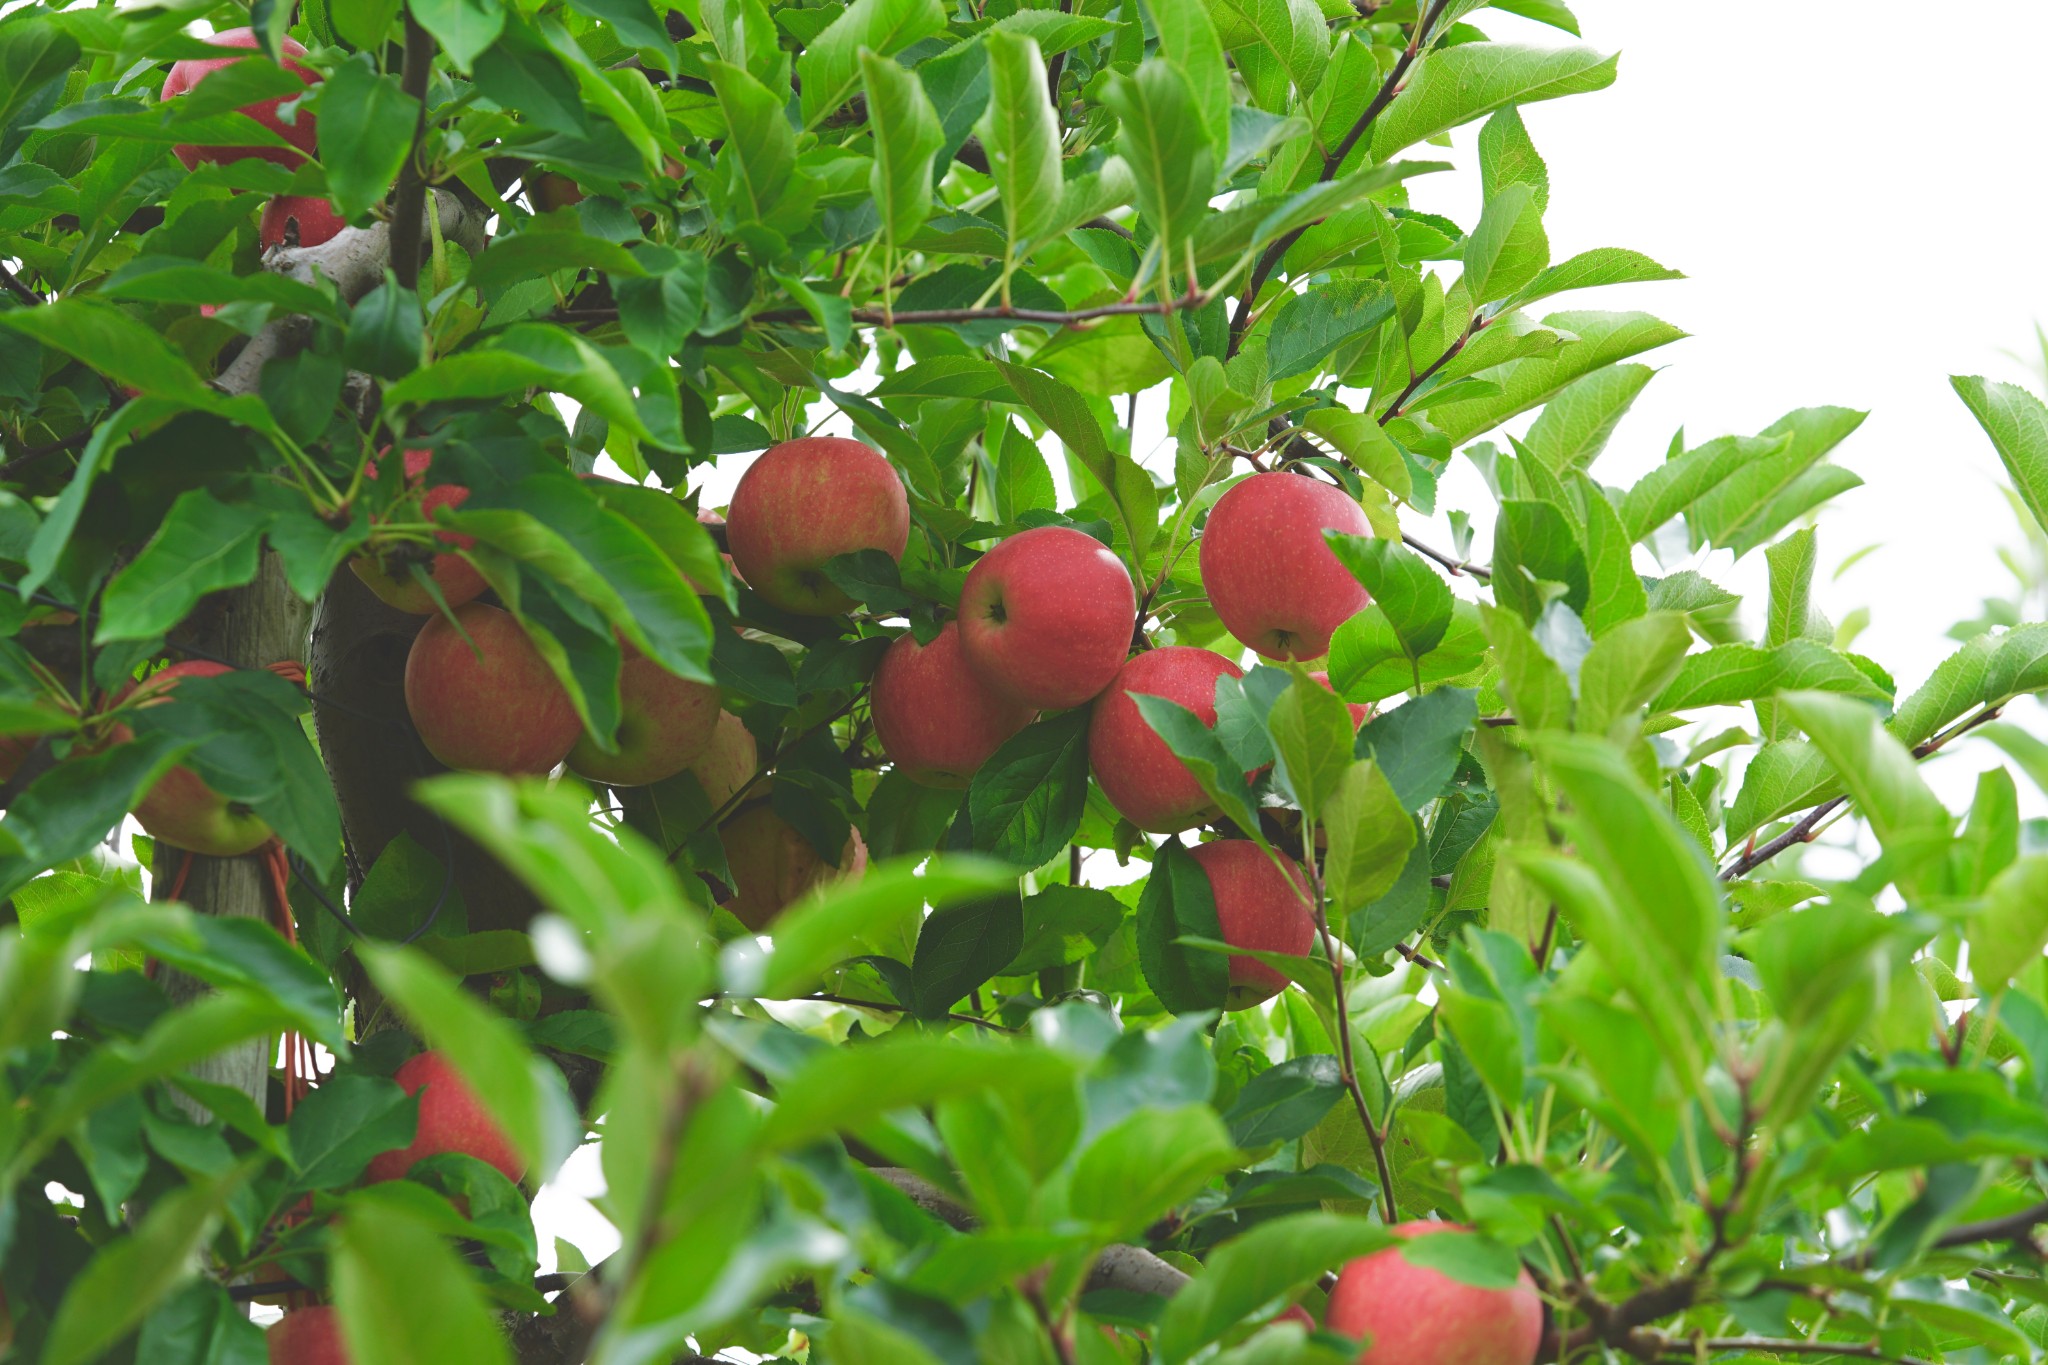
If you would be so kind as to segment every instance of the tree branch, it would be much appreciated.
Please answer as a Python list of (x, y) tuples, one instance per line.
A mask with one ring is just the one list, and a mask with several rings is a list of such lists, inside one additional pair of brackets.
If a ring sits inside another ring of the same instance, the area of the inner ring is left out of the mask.
[[(418, 113), (409, 152), (401, 168), (394, 193), (392, 223), (399, 225), (417, 225), (423, 221), (425, 190), (424, 168), (421, 164), (426, 131), (426, 96), (434, 54), (434, 42), (407, 6), (404, 18), (405, 41), (401, 81), (402, 91), (417, 102)], [(389, 265), (401, 288), (416, 288), (422, 255), (421, 233), (406, 229), (393, 237)]]
[[(920, 310), (886, 310), (868, 307), (851, 309), (851, 322), (862, 325), (954, 325), (994, 320), (1008, 320), (1057, 327), (1072, 327), (1115, 316), (1164, 316), (1205, 306), (1211, 296), (1201, 292), (1193, 292), (1165, 301), (1121, 301), (1072, 310), (1051, 310), (1006, 306)], [(805, 309), (768, 309), (750, 316), (747, 321), (768, 324), (792, 324), (815, 323), (813, 316)], [(616, 321), (618, 314), (615, 308), (563, 310), (556, 317), (568, 323), (602, 323)]]
[(43, 298), (25, 285), (5, 265), (0, 265), (0, 286), (3, 286), (26, 306), (39, 306), (44, 302)]
[(1460, 353), (1470, 341), (1488, 326), (1490, 320), (1482, 315), (1475, 315), (1463, 333), (1434, 361), (1412, 379), (1378, 420), (1380, 426), (1385, 427), (1402, 414), (1404, 406), (1424, 384)]
[(1456, 559), (1427, 545), (1404, 531), (1402, 537), (1404, 544), (1436, 562), (1454, 576), (1468, 575), (1490, 579), (1492, 572), (1490, 566), (1479, 564), (1473, 561)]

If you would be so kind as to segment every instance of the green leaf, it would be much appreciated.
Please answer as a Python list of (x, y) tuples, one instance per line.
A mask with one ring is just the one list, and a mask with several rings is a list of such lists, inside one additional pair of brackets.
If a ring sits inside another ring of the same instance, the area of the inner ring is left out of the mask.
[(1395, 296), (1384, 282), (1375, 280), (1340, 280), (1290, 296), (1279, 306), (1268, 334), (1266, 355), (1269, 379), (1276, 381), (1315, 370), (1326, 357), (1354, 338), (1364, 338), (1394, 314)]
[(933, 912), (920, 929), (912, 963), (913, 1005), (920, 1018), (943, 1018), (955, 1003), (1003, 971), (1025, 941), (1021, 898), (1015, 890)]
[(1159, 55), (1183, 73), (1213, 155), (1221, 157), (1227, 154), (1231, 144), (1233, 111), (1230, 75), (1215, 25), (1206, 6), (1199, 0), (1154, 0), (1146, 6), (1159, 36)]
[(1278, 765), (1276, 775), (1302, 812), (1305, 823), (1320, 823), (1326, 804), (1334, 797), (1344, 776), (1352, 764), (1356, 724), (1346, 703), (1327, 688), (1298, 671), (1290, 685), (1276, 698), (1267, 721)]
[(578, 232), (536, 228), (497, 237), (471, 264), (468, 280), (491, 303), (511, 287), (561, 270), (594, 269), (619, 277), (636, 278), (648, 273), (636, 255), (618, 244)]
[(1398, 151), (1510, 104), (1521, 105), (1602, 89), (1614, 81), (1618, 59), (1581, 47), (1547, 49), (1472, 41), (1433, 51), (1416, 66), (1403, 91), (1374, 125), (1371, 143), (1373, 160), (1384, 161)]
[(796, 167), (796, 132), (785, 115), (782, 101), (744, 69), (725, 62), (705, 62), (705, 68), (731, 136), (716, 158), (725, 189), (725, 203), (745, 221), (769, 223), (788, 188)]
[(1522, 306), (1567, 291), (1621, 284), (1659, 282), (1685, 278), (1682, 273), (1665, 268), (1641, 253), (1619, 248), (1598, 248), (1577, 255), (1557, 265), (1541, 270), (1515, 296), (1515, 305)]
[(1861, 483), (1850, 471), (1821, 463), (1832, 449), (1860, 426), (1867, 413), (1841, 408), (1801, 409), (1779, 420), (1759, 435), (1762, 440), (1783, 440), (1784, 444), (1765, 456), (1739, 462), (1685, 509), (1696, 540), (1730, 549), (1738, 556), (1770, 540), (1786, 525), (1821, 502)]
[(509, 1365), (511, 1357), (497, 1328), (495, 1316), (473, 1275), (435, 1226), (386, 1186), (374, 1186), (353, 1196), (330, 1232), (334, 1297), (349, 1360), (360, 1365), (436, 1365), (457, 1360), (483, 1365)]
[(1203, 1103), (1170, 1109), (1148, 1108), (1137, 1110), (1103, 1132), (1080, 1154), (1071, 1179), (1069, 1201), (1110, 1238), (1136, 1236), (1157, 1219), (1196, 1195), (1213, 1177), (1236, 1163), (1237, 1151), (1216, 1112)]
[(995, 367), (1009, 383), (1022, 402), (1048, 426), (1115, 503), (1134, 561), (1141, 564), (1158, 530), (1157, 497), (1150, 476), (1128, 454), (1112, 448), (1086, 399), (1072, 388), (1042, 371), (996, 360)]
[(114, 306), (92, 298), (74, 295), (34, 308), (16, 308), (0, 313), (0, 324), (76, 358), (117, 383), (147, 395), (160, 395), (193, 407), (211, 409), (217, 404), (185, 357), (161, 335)]
[(889, 58), (946, 27), (946, 12), (938, 0), (855, 0), (806, 45), (795, 66), (801, 90), (800, 111), (803, 127), (810, 128), (845, 103), (862, 84), (862, 51), (872, 52), (876, 58)]
[(1527, 621), (1535, 623), (1552, 600), (1560, 600), (1575, 611), (1583, 610), (1590, 600), (1591, 578), (1583, 547), (1565, 511), (1554, 502), (1512, 497), (1502, 503), (1495, 531), (1492, 584), (1497, 601), (1516, 610)]
[(1184, 764), (1223, 815), (1249, 833), (1258, 829), (1253, 812), (1253, 792), (1247, 777), (1212, 728), (1190, 709), (1164, 697), (1133, 692), (1129, 694), (1146, 722)]
[(990, 175), (1000, 198), (1010, 259), (1053, 220), (1059, 205), (1063, 179), (1058, 121), (1046, 94), (1045, 64), (1036, 41), (1028, 35), (993, 29), (982, 40), (988, 56), (989, 100), (976, 128), (990, 164)]
[(1032, 724), (1007, 740), (973, 776), (966, 801), (976, 847), (1021, 867), (1036, 867), (1051, 859), (1073, 838), (1087, 804), (1087, 749), (1088, 711), (1084, 707)]
[(1602, 453), (1619, 423), (1656, 371), (1649, 366), (1614, 364), (1586, 375), (1553, 396), (1530, 426), (1521, 447), (1556, 472), (1586, 469)]
[(1811, 691), (1786, 693), (1781, 700), (1786, 709), (1833, 766), (1887, 853), (1908, 861), (1946, 843), (1952, 826), (1946, 808), (1924, 781), (1909, 750), (1886, 732), (1878, 714), (1865, 703), (1836, 695)]
[(1356, 745), (1359, 756), (1372, 758), (1385, 774), (1403, 808), (1414, 812), (1436, 798), (1454, 775), (1464, 753), (1464, 742), (1477, 716), (1476, 693), (1466, 689), (1442, 686), (1372, 719), (1360, 729)]
[(760, 1131), (759, 1140), (765, 1150), (796, 1150), (831, 1134), (858, 1128), (888, 1113), (952, 1096), (991, 1090), (1028, 1093), (1057, 1081), (1070, 1070), (1068, 1062), (1044, 1050), (1019, 1044), (993, 1045), (978, 1038), (897, 1036), (861, 1048), (820, 1048), (778, 1082), (776, 1107)]
[(157, 1365), (261, 1365), (267, 1356), (263, 1330), (250, 1320), (245, 1307), (232, 1301), (224, 1285), (200, 1280), (167, 1297), (143, 1324), (135, 1346), (136, 1358)]
[(1542, 318), (1544, 327), (1578, 336), (1579, 340), (1548, 357), (1532, 357), (1514, 361), (1479, 376), (1497, 383), (1499, 392), (1440, 404), (1430, 410), (1430, 421), (1455, 447), (1520, 413), (1543, 404), (1576, 381), (1627, 358), (1683, 338), (1686, 333), (1645, 313), (1565, 312)]
[(436, 40), (458, 68), (468, 71), (477, 55), (491, 46), (505, 27), (507, 10), (501, 0), (407, 0), (416, 19)]
[(1570, 729), (1574, 700), (1570, 681), (1556, 662), (1542, 649), (1533, 633), (1512, 613), (1496, 607), (1480, 607), (1487, 638), (1500, 662), (1501, 680), (1520, 727), (1531, 732)]
[(1177, 66), (1156, 57), (1141, 63), (1133, 74), (1115, 79), (1104, 92), (1104, 100), (1119, 119), (1118, 148), (1136, 180), (1138, 206), (1142, 217), (1158, 237), (1163, 255), (1162, 272), (1169, 280), (1177, 274), (1180, 244), (1191, 239), (1215, 186), (1216, 158), (1187, 78)]
[(1479, 221), (1463, 242), (1464, 288), (1475, 303), (1507, 298), (1538, 277), (1548, 262), (1549, 246), (1542, 224), (1542, 210), (1534, 187), (1524, 184), (1508, 184), (1487, 199)]
[(1989, 996), (2003, 990), (2021, 971), (2037, 960), (2048, 945), (2048, 857), (2028, 855), (2008, 866), (1993, 879), (1984, 896), (1982, 907), (1970, 918), (1968, 934), (1970, 974), (1981, 992)]
[(1162, 1362), (1184, 1362), (1223, 1337), (1250, 1314), (1311, 1284), (1330, 1269), (1396, 1244), (1386, 1227), (1355, 1216), (1317, 1211), (1266, 1220), (1210, 1253), (1197, 1277), (1169, 1302), (1159, 1321), (1158, 1352)]
[(1023, 901), (1024, 937), (1016, 956), (1004, 966), (999, 975), (1022, 975), (1083, 960), (1107, 942), (1121, 925), (1128, 910), (1112, 893), (1099, 888), (1054, 884)]
[(1417, 829), (1402, 800), (1377, 763), (1361, 760), (1348, 769), (1331, 801), (1325, 821), (1329, 844), (1323, 867), (1324, 889), (1338, 915), (1346, 915), (1385, 896), (1399, 879), (1417, 839)]
[(83, 856), (113, 830), (144, 792), (182, 756), (186, 747), (170, 737), (157, 734), (89, 756), (72, 758), (39, 775), (13, 800), (0, 827), (0, 894), (10, 895), (49, 867)]
[(1222, 940), (1213, 891), (1206, 873), (1175, 837), (1159, 845), (1137, 906), (1136, 929), (1139, 964), (1145, 980), (1163, 1007), (1174, 1014), (1190, 1014), (1223, 1009), (1228, 995), (1228, 958), (1192, 950), (1177, 941), (1185, 937)]
[(202, 488), (184, 492), (172, 506), (160, 527), (129, 564), (107, 586), (95, 639), (98, 643), (155, 638), (183, 620), (206, 594), (249, 583), (256, 574), (263, 534), (273, 520), (268, 512), (248, 503), (222, 503)]
[(1659, 611), (1616, 626), (1594, 644), (1580, 668), (1577, 728), (1586, 734), (1603, 735), (1623, 742), (1632, 737), (1638, 720), (1636, 712), (1665, 690), (1681, 669), (1692, 637), (1683, 614)]
[[(334, 66), (320, 87), (321, 110), (334, 110), (317, 120), (317, 135), (321, 160), (326, 171), (329, 196), (343, 218), (358, 218), (385, 198), (409, 152), (421, 112), (420, 102), (404, 92), (398, 75), (379, 75), (368, 53), (358, 53)], [(474, 0), (429, 0), (424, 14), (416, 2), (414, 12), (462, 67), (496, 37), (496, 29), (463, 56), (431, 22), (467, 12)], [(493, 5), (499, 27), (503, 22), (503, 7)]]
[(1370, 593), (1373, 601), (1385, 614), (1407, 658), (1417, 663), (1442, 643), (1451, 623), (1454, 599), (1447, 583), (1418, 555), (1395, 541), (1324, 531), (1324, 537), (1339, 560)]
[(1972, 376), (1951, 376), (1951, 385), (1989, 436), (2016, 489), (2038, 525), (2048, 528), (2048, 406), (2025, 388)]
[(337, 1188), (354, 1183), (376, 1154), (409, 1146), (417, 1129), (417, 1103), (389, 1079), (343, 1073), (329, 1078), (297, 1104), (288, 1122), (291, 1153), (297, 1169), (289, 1187), (294, 1193)]
[(379, 989), (412, 1022), (429, 1046), (443, 1053), (503, 1131), (536, 1183), (545, 1183), (567, 1156), (581, 1132), (559, 1070), (531, 1053), (510, 1023), (462, 990), (458, 982), (418, 950), (358, 940), (355, 953)]
[(874, 162), (869, 181), (871, 193), (879, 209), (886, 241), (895, 247), (909, 241), (932, 211), (932, 161), (944, 143), (944, 133), (933, 105), (918, 80), (896, 62), (863, 50), (859, 58), (873, 140)]
[(1297, 1138), (1311, 1130), (1346, 1096), (1338, 1057), (1326, 1054), (1293, 1057), (1261, 1072), (1245, 1085), (1224, 1118), (1234, 1144), (1248, 1150)]
[(81, 54), (79, 43), (47, 14), (32, 11), (16, 17), (0, 34), (0, 132), (10, 131), (15, 120), (46, 85), (65, 76), (77, 63)]

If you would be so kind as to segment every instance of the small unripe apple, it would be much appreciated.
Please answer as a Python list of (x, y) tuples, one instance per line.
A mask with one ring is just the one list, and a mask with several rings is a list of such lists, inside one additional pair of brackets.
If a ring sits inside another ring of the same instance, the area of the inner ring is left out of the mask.
[[(223, 163), (251, 157), (294, 168), (315, 154), (316, 145), (316, 119), (303, 109), (296, 112), (293, 122), (286, 124), (278, 107), (293, 96), (276, 96), (241, 107), (240, 111), (285, 139), (291, 147), (230, 147), (177, 144), (172, 150), (189, 171), (202, 163)], [(162, 87), (161, 98), (167, 100), (186, 93), (207, 77), (245, 57), (232, 55), (207, 59), (187, 58), (174, 63)], [(304, 46), (287, 37), (280, 43), (282, 66), (310, 86), (322, 80), (318, 72), (291, 59), (307, 55)], [(254, 51), (259, 47), (254, 29), (245, 27), (219, 32), (203, 40), (216, 47)]]
[(1241, 668), (1213, 650), (1172, 645), (1140, 653), (1125, 664), (1107, 690), (1095, 701), (1089, 733), (1089, 761), (1096, 781), (1115, 808), (1140, 829), (1161, 834), (1182, 831), (1201, 823), (1211, 804), (1194, 775), (1146, 721), (1130, 693), (1162, 696), (1193, 712), (1212, 729), (1216, 722), (1215, 688), (1221, 676), (1242, 677)]
[[(418, 615), (432, 615), (439, 609), (427, 589), (407, 571), (389, 572), (374, 554), (358, 554), (349, 561), (352, 570), (376, 596), (397, 609)], [(421, 487), (417, 503), (419, 520), (432, 521), (437, 508), (459, 508), (469, 497), (469, 488), (454, 483), (426, 484), (433, 453), (425, 450), (407, 450), (404, 454), (404, 468), (407, 488)], [(488, 584), (474, 565), (457, 553), (436, 553), (428, 566), (428, 573), (449, 608), (458, 607), (482, 594)], [(452, 531), (436, 530), (436, 541), (462, 550), (475, 545), (473, 536)], [(378, 477), (375, 461), (365, 466), (368, 478)]]
[[(1542, 1302), (1526, 1269), (1512, 1288), (1490, 1289), (1464, 1284), (1435, 1269), (1410, 1263), (1396, 1246), (1353, 1261), (1344, 1268), (1329, 1300), (1325, 1326), (1348, 1337), (1369, 1339), (1357, 1365), (1532, 1365), (1539, 1347), (1543, 1322)], [(1465, 1229), (1452, 1224), (1414, 1220), (1390, 1229), (1403, 1240)]]
[[(252, 811), (217, 794), (190, 768), (180, 765), (162, 775), (137, 804), (133, 814), (141, 826), (158, 841), (196, 853), (219, 857), (234, 857), (254, 851), (273, 836), (270, 827)], [(145, 706), (165, 704), (181, 679), (211, 677), (233, 671), (227, 666), (209, 661), (193, 660), (172, 665), (123, 691), (122, 700)], [(118, 725), (113, 734), (118, 743), (133, 739), (132, 730)]]
[(963, 788), (991, 754), (1035, 717), (1035, 710), (995, 694), (966, 663), (957, 622), (948, 622), (929, 645), (920, 646), (911, 632), (900, 634), (887, 650), (873, 678), (870, 699), (876, 734), (891, 761), (915, 782), (940, 788)]
[[(1316, 935), (1307, 880), (1299, 865), (1281, 855), (1270, 856), (1249, 839), (1228, 839), (1198, 845), (1189, 851), (1210, 884), (1223, 941), (1233, 947), (1298, 956), (1308, 955)], [(1289, 977), (1252, 957), (1235, 955), (1229, 959), (1228, 1009), (1239, 1010), (1263, 1002), (1287, 987)]]
[(345, 1347), (336, 1310), (327, 1304), (290, 1310), (265, 1333), (269, 1365), (351, 1365), (351, 1357)]
[(684, 770), (703, 755), (713, 738), (720, 714), (720, 693), (715, 686), (679, 677), (628, 644), (625, 648), (619, 679), (621, 711), (616, 753), (605, 754), (587, 732), (577, 742), (567, 758), (568, 769), (581, 777), (613, 786), (638, 786), (656, 782)]
[[(278, 196), (267, 202), (259, 223), (259, 239), (263, 248), (320, 246), (332, 239), (348, 225), (328, 200), (315, 196)], [(411, 474), (411, 457), (415, 452), (407, 451), (408, 475)]]
[(806, 437), (772, 446), (749, 467), (736, 486), (727, 513), (728, 549), (741, 576), (762, 598), (785, 612), (824, 617), (849, 610), (855, 603), (822, 572), (826, 563), (839, 555), (873, 549), (899, 561), (907, 547), (910, 522), (906, 491), (898, 474), (879, 453), (858, 441), (835, 437)]
[(546, 774), (566, 757), (582, 729), (571, 700), (514, 617), (497, 608), (472, 601), (454, 611), (454, 620), (436, 615), (422, 627), (409, 652), (404, 675), (404, 694), (410, 715), (426, 747), (443, 765), (460, 770), (514, 774)]
[(842, 879), (857, 879), (866, 871), (867, 849), (858, 829), (852, 829), (836, 866), (823, 860), (809, 840), (774, 810), (766, 799), (740, 811), (720, 829), (735, 893), (723, 904), (748, 929), (759, 933), (790, 904), (820, 885)]
[(1325, 529), (1366, 536), (1371, 531), (1360, 504), (1337, 487), (1306, 476), (1277, 471), (1255, 474), (1226, 491), (1211, 510), (1200, 543), (1199, 560), (1204, 587), (1219, 618), (1232, 635), (1259, 653), (1275, 659), (1315, 659), (1327, 654), (1334, 630), (1369, 603), (1368, 593), (1333, 554), (1322, 534)]
[(717, 812), (744, 789), (760, 769), (758, 743), (739, 717), (729, 712), (720, 711), (706, 750), (688, 767), (703, 791), (712, 811)]
[(1049, 711), (1087, 704), (1112, 682), (1130, 651), (1136, 620), (1136, 594), (1127, 568), (1109, 548), (1079, 530), (1052, 526), (1029, 529), (1000, 542), (973, 565), (963, 586), (958, 614), (968, 663), (992, 690), (1019, 704)]
[(419, 1160), (444, 1153), (461, 1153), (485, 1162), (516, 1183), (524, 1176), (524, 1165), (500, 1126), (441, 1053), (426, 1050), (401, 1065), (392, 1077), (406, 1094), (420, 1096), (418, 1124), (413, 1142), (403, 1149), (383, 1152), (371, 1159), (365, 1177), (372, 1183), (403, 1178)]

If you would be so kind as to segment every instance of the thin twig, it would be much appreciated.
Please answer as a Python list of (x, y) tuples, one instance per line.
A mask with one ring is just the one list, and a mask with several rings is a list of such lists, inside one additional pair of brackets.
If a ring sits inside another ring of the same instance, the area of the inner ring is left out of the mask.
[(1662, 1350), (1664, 1355), (1693, 1357), (1701, 1347), (1708, 1352), (1746, 1352), (1760, 1354), (1834, 1355), (1889, 1362), (1893, 1365), (1931, 1365), (1920, 1358), (1886, 1352), (1879, 1344), (1816, 1340), (1780, 1339), (1750, 1336), (1707, 1338), (1697, 1341), (1673, 1338)]
[(1490, 579), (1492, 572), (1490, 566), (1467, 560), (1457, 559), (1424, 543), (1408, 533), (1403, 532), (1402, 539), (1404, 544), (1436, 562), (1454, 576), (1468, 575)]
[(1391, 1169), (1386, 1153), (1386, 1136), (1375, 1122), (1358, 1077), (1350, 1032), (1344, 962), (1345, 954), (1338, 952), (1335, 937), (1330, 928), (1324, 902), (1323, 885), (1317, 861), (1311, 849), (1304, 860), (1317, 930), (1333, 980), (1341, 1078), (1369, 1140), (1381, 1185), (1381, 1198), (1386, 1223), (1391, 1227), (1399, 1221)]
[[(1121, 301), (1072, 310), (1049, 310), (1010, 306), (892, 311), (867, 307), (851, 309), (851, 322), (861, 325), (952, 325), (997, 320), (1015, 321), (1055, 327), (1068, 327), (1117, 316), (1163, 316), (1204, 306), (1211, 296), (1197, 292), (1162, 301)], [(804, 309), (770, 309), (751, 315), (747, 321), (766, 324), (815, 323), (815, 317)], [(567, 309), (556, 316), (570, 323), (604, 323), (618, 319), (615, 308)]]
[(1427, 367), (1412, 378), (1410, 382), (1396, 397), (1385, 413), (1379, 417), (1378, 424), (1384, 427), (1403, 414), (1404, 407), (1420, 388), (1463, 350), (1469, 342), (1483, 330), (1491, 320), (1482, 314), (1476, 314), (1462, 334)]
[(51, 455), (82, 449), (90, 443), (95, 431), (89, 427), (60, 440), (31, 448), (0, 465), (0, 479), (5, 479)]
[(40, 306), (46, 300), (23, 284), (5, 265), (0, 265), (0, 283), (27, 306)]
[[(901, 1014), (913, 1012), (909, 1006), (854, 998), (824, 992), (797, 998), (880, 1012)], [(944, 1016), (954, 1022), (969, 1023), (983, 1029), (1013, 1034), (1016, 1030), (975, 1014), (955, 1012)]]

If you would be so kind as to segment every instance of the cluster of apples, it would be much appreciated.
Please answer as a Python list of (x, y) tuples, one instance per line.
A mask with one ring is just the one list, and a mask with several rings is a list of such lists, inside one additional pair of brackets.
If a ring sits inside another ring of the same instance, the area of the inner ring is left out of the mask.
[[(404, 1178), (419, 1161), (438, 1154), (457, 1153), (471, 1156), (495, 1168), (516, 1184), (525, 1176), (524, 1166), (506, 1135), (443, 1055), (430, 1050), (413, 1056), (392, 1077), (406, 1094), (419, 1096), (418, 1122), (413, 1141), (407, 1147), (382, 1153), (371, 1159), (364, 1176), (368, 1184)], [(349, 1365), (351, 1358), (343, 1342), (338, 1318), (332, 1306), (320, 1305), (292, 1309), (265, 1335), (270, 1365)]]
[[(957, 614), (927, 645), (905, 632), (890, 645), (874, 675), (870, 704), (876, 734), (891, 763), (916, 782), (962, 788), (1005, 742), (1044, 712), (1090, 706), (1089, 755), (1093, 777), (1116, 810), (1143, 831), (1172, 834), (1197, 827), (1214, 813), (1196, 778), (1146, 722), (1132, 696), (1155, 695), (1174, 701), (1215, 726), (1217, 681), (1243, 670), (1221, 652), (1189, 646), (1148, 647), (1141, 633), (1136, 591), (1128, 569), (1107, 545), (1072, 527), (1042, 526), (1012, 534), (982, 555), (966, 575)], [(1254, 474), (1224, 493), (1208, 516), (1199, 558), (1205, 588), (1226, 629), (1261, 655), (1281, 660), (1320, 658), (1337, 627), (1367, 604), (1366, 592), (1329, 550), (1322, 532), (1368, 533), (1360, 505), (1329, 483), (1278, 471)], [(874, 549), (900, 561), (908, 541), (909, 517), (905, 488), (885, 458), (858, 441), (820, 436), (777, 445), (750, 467), (735, 490), (726, 525), (735, 567), (758, 594), (787, 612), (829, 616), (853, 605), (824, 571), (835, 556)], [(1314, 937), (1305, 875), (1294, 865), (1280, 866), (1250, 841), (1225, 839), (1192, 850), (1212, 886), (1223, 938), (1234, 947), (1306, 955)], [(1230, 960), (1231, 1007), (1254, 1005), (1286, 986), (1284, 975), (1246, 955)]]
[[(223, 163), (256, 157), (293, 169), (314, 155), (317, 142), (317, 119), (307, 111), (295, 110), (289, 122), (280, 107), (294, 97), (276, 96), (242, 106), (238, 110), (285, 140), (288, 146), (205, 146), (176, 143), (173, 154), (190, 170), (203, 163)], [(314, 196), (277, 196), (266, 205), (258, 232), (263, 247), (320, 245), (336, 236), (347, 223), (327, 200)], [(189, 92), (207, 77), (243, 59), (239, 54), (214, 58), (186, 58), (172, 65), (159, 95), (164, 101)], [(321, 83), (320, 73), (296, 60), (307, 55), (305, 47), (288, 37), (279, 45), (284, 67), (310, 87)], [(259, 47), (255, 30), (245, 27), (219, 32), (203, 40), (213, 46), (250, 53)]]

